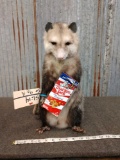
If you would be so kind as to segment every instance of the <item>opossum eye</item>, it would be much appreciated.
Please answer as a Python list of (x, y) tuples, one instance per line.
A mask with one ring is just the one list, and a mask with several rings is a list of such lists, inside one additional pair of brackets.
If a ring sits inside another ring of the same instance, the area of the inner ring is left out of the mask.
[(65, 45), (67, 45), (67, 46), (71, 44), (71, 42), (66, 42)]
[(52, 45), (57, 45), (57, 43), (55, 42), (51, 42)]

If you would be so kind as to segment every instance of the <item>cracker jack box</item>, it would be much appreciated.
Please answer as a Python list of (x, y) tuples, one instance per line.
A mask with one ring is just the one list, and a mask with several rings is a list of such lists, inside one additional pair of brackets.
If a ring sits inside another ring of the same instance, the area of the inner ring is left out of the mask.
[(59, 78), (56, 82), (53, 88), (46, 99), (45, 100), (42, 107), (49, 111), (50, 112), (57, 117), (58, 117), (61, 111), (66, 104), (72, 94), (77, 87), (79, 83), (71, 77), (64, 73), (62, 73)]

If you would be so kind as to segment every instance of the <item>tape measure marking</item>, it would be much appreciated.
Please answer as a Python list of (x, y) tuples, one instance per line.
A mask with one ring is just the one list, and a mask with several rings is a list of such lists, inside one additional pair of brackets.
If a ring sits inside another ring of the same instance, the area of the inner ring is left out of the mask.
[(120, 137), (120, 135), (114, 135), (106, 134), (108, 135), (104, 135), (90, 136), (75, 137), (56, 138), (52, 138), (38, 139), (32, 139), (20, 140), (16, 140), (12, 143), (15, 145), (22, 144), (27, 144), (42, 143), (46, 143), (53, 142), (51, 143), (57, 142), (61, 142), (70, 141), (68, 142), (73, 141), (81, 141), (92, 140), (107, 139), (119, 139)]

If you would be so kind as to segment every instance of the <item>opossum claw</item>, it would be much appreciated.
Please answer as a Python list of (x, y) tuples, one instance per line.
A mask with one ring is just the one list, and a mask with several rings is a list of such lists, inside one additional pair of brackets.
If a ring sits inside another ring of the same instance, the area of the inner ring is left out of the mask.
[(44, 102), (46, 97), (41, 97), (40, 102), (40, 104), (41, 106)]
[(46, 126), (44, 127), (43, 127), (36, 129), (36, 133), (37, 131), (40, 135), (41, 134), (45, 131), (49, 131), (50, 129), (50, 127)]
[(78, 126), (75, 126), (71, 128), (73, 129), (71, 130), (82, 133), (86, 133), (85, 130)]

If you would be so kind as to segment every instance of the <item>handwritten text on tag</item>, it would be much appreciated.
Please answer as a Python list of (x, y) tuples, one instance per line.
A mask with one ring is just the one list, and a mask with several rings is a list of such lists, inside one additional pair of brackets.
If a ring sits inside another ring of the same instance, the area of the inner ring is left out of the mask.
[(15, 91), (13, 92), (14, 104), (14, 109), (22, 108), (22, 107), (34, 105), (39, 103), (39, 99), (41, 90), (40, 88), (34, 88), (36, 89), (23, 90), (19, 91)]

